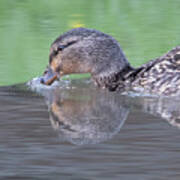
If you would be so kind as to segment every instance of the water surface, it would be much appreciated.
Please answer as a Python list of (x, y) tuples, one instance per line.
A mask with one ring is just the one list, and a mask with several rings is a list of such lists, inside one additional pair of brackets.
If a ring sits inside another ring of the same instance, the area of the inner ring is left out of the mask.
[[(27, 89), (26, 85), (19, 85), (0, 88), (0, 150), (1, 155), (0, 164), (0, 175), (1, 179), (9, 178), (10, 179), (121, 179), (179, 179), (180, 158), (179, 151), (180, 146), (179, 139), (180, 132), (179, 125), (179, 101), (166, 98), (138, 97), (123, 96), (116, 93), (111, 93), (94, 88), (88, 81), (75, 81), (68, 84), (64, 84), (60, 87), (40, 89), (38, 93)], [(174, 108), (171, 105), (173, 100)]]

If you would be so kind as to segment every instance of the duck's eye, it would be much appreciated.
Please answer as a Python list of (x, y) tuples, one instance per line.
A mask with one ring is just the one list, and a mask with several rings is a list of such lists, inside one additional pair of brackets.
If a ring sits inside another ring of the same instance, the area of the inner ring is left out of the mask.
[(62, 51), (65, 47), (65, 45), (59, 45), (57, 48), (57, 52), (60, 51)]
[(52, 55), (55, 56), (57, 55), (59, 51), (61, 51), (66, 47), (63, 45), (59, 45), (56, 50), (53, 51)]

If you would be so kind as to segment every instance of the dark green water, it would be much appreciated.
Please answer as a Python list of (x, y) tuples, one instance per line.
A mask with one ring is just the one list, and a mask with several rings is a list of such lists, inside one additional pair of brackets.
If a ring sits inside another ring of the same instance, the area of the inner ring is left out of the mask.
[(179, 20), (180, 14), (180, 5), (179, 0), (153, 0), (149, 1), (139, 0), (115, 0), (111, 1), (107, 0), (53, 0), (54, 1), (42, 0), (35, 1), (27, 0), (1, 0), (0, 3), (0, 64), (0, 85), (4, 85), (15, 84), (21, 82), (25, 82), (41, 74), (44, 70), (48, 62), (49, 47), (53, 40), (62, 33), (72, 28), (81, 26), (98, 29), (115, 37), (120, 43), (126, 55), (131, 63), (136, 66), (140, 65), (145, 62), (161, 55), (173, 47), (179, 44), (180, 40), (179, 31), (180, 33), (180, 24)]

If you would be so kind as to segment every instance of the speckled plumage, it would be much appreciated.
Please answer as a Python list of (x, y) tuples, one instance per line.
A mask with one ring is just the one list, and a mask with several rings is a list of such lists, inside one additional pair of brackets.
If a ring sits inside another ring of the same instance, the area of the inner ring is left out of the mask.
[[(164, 55), (154, 60), (152, 60), (138, 68), (131, 71), (127, 77), (125, 79), (124, 84), (129, 88), (135, 91), (146, 91), (144, 92), (160, 95), (176, 95), (180, 94), (180, 46), (177, 46), (177, 47), (173, 49)], [(120, 88), (119, 88), (118, 84), (121, 83), (117, 81), (117, 90), (121, 89), (121, 85), (120, 84)]]
[(141, 86), (151, 93), (156, 94), (161, 94), (168, 95), (172, 94), (175, 95), (180, 93), (180, 46), (177, 46), (177, 47), (173, 49), (166, 54), (157, 59), (153, 60), (146, 64), (142, 66), (143, 70), (140, 72), (135, 80), (132, 85), (134, 86), (138, 85)]
[(53, 43), (51, 47), (50, 54), (50, 66), (53, 71), (59, 73), (61, 76), (66, 74), (77, 73), (91, 73), (94, 83), (102, 88), (106, 88), (112, 91), (118, 90), (121, 91), (133, 90), (134, 91), (141, 91), (155, 94), (160, 95), (176, 95), (180, 94), (180, 45), (170, 51), (166, 54), (154, 60), (152, 60), (138, 68), (134, 68), (130, 65), (122, 51), (119, 44), (115, 39), (108, 35), (98, 31), (84, 28), (77, 28), (69, 31), (65, 33), (56, 39)]

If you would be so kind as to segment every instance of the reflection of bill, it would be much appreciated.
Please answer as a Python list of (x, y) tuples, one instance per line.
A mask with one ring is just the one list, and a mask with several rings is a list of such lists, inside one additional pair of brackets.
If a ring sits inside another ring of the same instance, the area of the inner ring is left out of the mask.
[(125, 104), (123, 104), (123, 98), (117, 98), (117, 94), (95, 90), (84, 88), (85, 89), (80, 89), (68, 90), (64, 91), (56, 89), (51, 93), (47, 94), (52, 98), (47, 98), (51, 101), (48, 101), (49, 107), (50, 120), (53, 128), (58, 131), (61, 139), (76, 144), (93, 144), (101, 142), (109, 139), (119, 132), (127, 117), (129, 111)]

